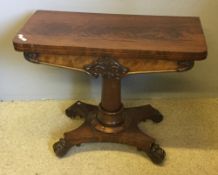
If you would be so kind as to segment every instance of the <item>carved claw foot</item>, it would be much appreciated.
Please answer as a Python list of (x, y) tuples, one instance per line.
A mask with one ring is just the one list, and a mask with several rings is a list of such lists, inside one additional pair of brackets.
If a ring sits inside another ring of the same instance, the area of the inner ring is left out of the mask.
[(87, 116), (89, 113), (90, 112), (97, 109), (97, 106), (87, 104), (80, 101), (77, 101), (76, 103), (71, 106), (67, 109), (66, 108), (65, 113), (68, 117), (72, 118), (76, 118), (74, 117), (78, 116), (82, 118), (88, 117)]
[(154, 143), (153, 143), (150, 148), (150, 149), (147, 153), (147, 154), (150, 158), (152, 161), (153, 162), (156, 164), (161, 164), (163, 161), (166, 155), (165, 151), (158, 145)]
[(53, 148), (55, 153), (58, 157), (62, 157), (67, 153), (71, 146), (67, 143), (65, 139), (61, 138), (60, 140), (53, 145)]

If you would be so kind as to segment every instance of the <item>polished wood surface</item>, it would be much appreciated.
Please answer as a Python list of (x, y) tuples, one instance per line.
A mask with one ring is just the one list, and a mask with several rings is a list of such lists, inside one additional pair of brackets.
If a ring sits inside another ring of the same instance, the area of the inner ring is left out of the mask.
[(131, 145), (147, 153), (147, 154), (155, 164), (161, 164), (165, 158), (166, 152), (156, 143), (154, 139), (142, 132), (138, 126), (139, 123), (148, 119), (158, 123), (162, 121), (163, 117), (161, 113), (150, 105), (127, 108), (124, 107), (121, 100), (121, 79), (128, 74), (154, 72), (185, 71), (190, 69), (194, 66), (194, 61), (206, 58), (207, 54), (207, 48), (199, 18), (193, 17), (171, 17), (103, 14), (85, 13), (46, 11), (37, 11), (15, 37), (13, 41), (16, 50), (24, 52), (24, 57), (29, 61), (35, 63), (39, 63), (71, 69), (87, 72), (96, 78), (102, 76), (102, 86), (101, 101), (98, 106), (88, 104), (78, 101), (66, 110), (66, 115), (71, 118), (78, 116), (83, 117), (85, 120), (81, 126), (75, 130), (65, 133), (63, 138), (52, 146), (57, 156), (61, 157), (65, 155), (72, 146), (90, 142), (111, 142)]
[[(192, 68), (193, 64), (186, 66), (180, 65), (180, 61), (166, 60), (151, 59), (146, 59), (134, 58), (136, 59), (130, 58), (117, 58), (116, 60), (121, 64), (126, 67), (128, 67), (129, 71), (128, 74), (151, 73), (149, 72), (166, 72), (185, 71)], [(43, 54), (39, 54), (34, 60), (27, 60), (37, 63), (49, 65), (59, 67), (75, 70), (85, 72), (84, 67), (84, 66), (92, 63), (93, 62), (97, 60), (97, 57), (85, 56), (61, 55)]]
[(58, 157), (63, 157), (68, 151), (71, 147), (75, 146), (79, 146), (84, 143), (95, 142), (108, 142), (126, 144), (131, 146), (135, 146), (138, 150), (143, 151), (148, 155), (153, 162), (157, 164), (161, 164), (165, 157), (166, 153), (159, 145), (155, 144), (155, 139), (149, 136), (141, 131), (138, 125), (139, 123), (147, 120), (151, 120), (156, 123), (162, 122), (163, 117), (159, 111), (154, 108), (150, 105), (146, 105), (138, 107), (128, 108), (124, 108), (121, 112), (119, 111), (112, 116), (121, 115), (121, 113), (124, 119), (125, 119), (123, 123), (114, 126), (106, 125), (99, 121), (97, 117), (95, 117), (99, 115), (99, 107), (81, 102), (82, 101), (78, 101), (67, 109), (66, 112), (67, 116), (73, 119), (77, 116), (79, 116), (85, 119), (84, 123), (78, 128), (69, 132), (65, 133), (63, 138), (56, 142), (53, 146), (55, 152)]
[(178, 60), (200, 60), (206, 58), (207, 52), (206, 44), (199, 18), (195, 17), (175, 17), (128, 15), (100, 14), (90, 13), (63, 12), (51, 11), (37, 11), (29, 20), (26, 24), (17, 34), (13, 41), (15, 49), (19, 51), (44, 53), (49, 54), (59, 54), (83, 56), (92, 56), (97, 57), (105, 55), (109, 55), (116, 58), (130, 58), (135, 59), (140, 58)]

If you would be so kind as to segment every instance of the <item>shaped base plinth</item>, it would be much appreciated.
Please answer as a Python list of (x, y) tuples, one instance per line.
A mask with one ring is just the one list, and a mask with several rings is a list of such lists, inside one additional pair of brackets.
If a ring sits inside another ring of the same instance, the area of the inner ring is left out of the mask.
[[(159, 122), (162, 121), (163, 117), (159, 112), (150, 105), (147, 105), (139, 107), (128, 108), (124, 108), (123, 113), (124, 117), (124, 121), (122, 124), (115, 126), (106, 126), (98, 120), (97, 116), (99, 107), (91, 105), (78, 101), (73, 105), (66, 110), (66, 113), (68, 117), (72, 118), (77, 116), (84, 117), (85, 121), (80, 127), (64, 134), (64, 138), (61, 138), (58, 142), (53, 145), (54, 151), (58, 157), (63, 157), (67, 153), (70, 148), (74, 146), (78, 146), (84, 143), (95, 142), (108, 142), (124, 144), (130, 145), (135, 147), (139, 150), (144, 151), (150, 158), (153, 162), (157, 164), (161, 164), (165, 157), (165, 151), (159, 147), (159, 145), (155, 144), (155, 140), (141, 131), (138, 127), (139, 123), (148, 119), (149, 119), (155, 122)], [(101, 127), (101, 129), (98, 128)]]

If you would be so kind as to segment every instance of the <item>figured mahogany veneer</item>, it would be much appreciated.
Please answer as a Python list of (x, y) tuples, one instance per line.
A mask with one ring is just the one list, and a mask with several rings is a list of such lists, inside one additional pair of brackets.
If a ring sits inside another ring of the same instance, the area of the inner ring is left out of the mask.
[(195, 17), (174, 17), (152, 16), (126, 15), (103, 14), (70, 12), (44, 11), (37, 11), (20, 31), (13, 41), (16, 50), (26, 52), (34, 52), (56, 54), (92, 56), (98, 57), (104, 55), (109, 55), (115, 58), (139, 58), (181, 60), (200, 60), (206, 58), (207, 50), (205, 40), (199, 18)]
[(104, 14), (69, 12), (47, 11), (37, 11), (17, 34), (13, 40), (14, 48), (18, 51), (24, 52), (24, 57), (31, 62), (55, 66), (82, 71), (90, 74), (95, 77), (102, 76), (102, 86), (101, 101), (98, 106), (88, 104), (78, 101), (66, 110), (66, 115), (71, 118), (78, 116), (84, 117), (85, 121), (80, 127), (75, 130), (65, 133), (63, 138), (53, 145), (54, 150), (57, 156), (63, 157), (72, 146), (90, 142), (111, 142), (131, 145), (147, 153), (153, 162), (159, 164), (163, 162), (165, 155), (165, 151), (155, 143), (155, 140), (144, 133), (138, 128), (138, 124), (149, 119), (157, 123), (162, 121), (163, 117), (161, 113), (150, 105), (129, 108), (125, 108), (121, 100), (121, 79), (129, 74), (155, 72), (170, 72), (175, 71), (179, 72), (188, 70), (192, 68), (195, 61), (205, 59), (207, 55), (207, 48), (203, 31), (198, 17), (179, 17), (155, 16)]
[[(135, 58), (137, 59), (129, 58), (117, 58), (116, 60), (121, 64), (129, 68), (129, 70), (128, 74), (137, 74), (141, 73), (158, 72), (172, 72), (176, 71), (180, 72), (188, 70), (192, 68), (194, 64), (194, 61), (177, 61), (167, 60), (149, 59), (145, 59)], [(84, 56), (62, 55), (40, 54), (31, 53), (27, 52), (28, 53), (24, 53), (25, 58), (30, 62), (44, 64), (59, 67), (75, 70), (79, 71), (86, 72), (84, 69), (84, 65), (87, 65), (97, 61), (98, 57)]]

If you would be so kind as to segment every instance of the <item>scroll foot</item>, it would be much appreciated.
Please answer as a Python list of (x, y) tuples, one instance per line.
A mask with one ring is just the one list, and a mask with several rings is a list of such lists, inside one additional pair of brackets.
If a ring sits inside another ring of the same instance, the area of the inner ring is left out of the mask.
[(68, 151), (71, 147), (66, 141), (65, 139), (61, 138), (60, 140), (53, 145), (53, 147), (55, 154), (59, 157), (63, 157)]
[(158, 110), (154, 108), (150, 105), (149, 106), (150, 110), (149, 108), (149, 119), (156, 123), (158, 123), (162, 121), (163, 120), (163, 116)]
[(150, 158), (152, 161), (153, 162), (156, 164), (161, 164), (163, 161), (166, 155), (165, 151), (158, 145), (154, 143), (153, 143), (150, 148), (150, 149), (147, 153), (147, 154)]
[(71, 106), (67, 109), (66, 108), (65, 114), (70, 118), (76, 118), (74, 117), (78, 116), (82, 118), (86, 118), (89, 113), (93, 111), (98, 109), (97, 106), (92, 105), (84, 103), (80, 101), (77, 101), (76, 103)]
[(150, 118), (153, 122), (158, 123), (162, 121), (163, 119), (163, 115), (162, 114), (158, 112), (159, 113), (154, 113)]

